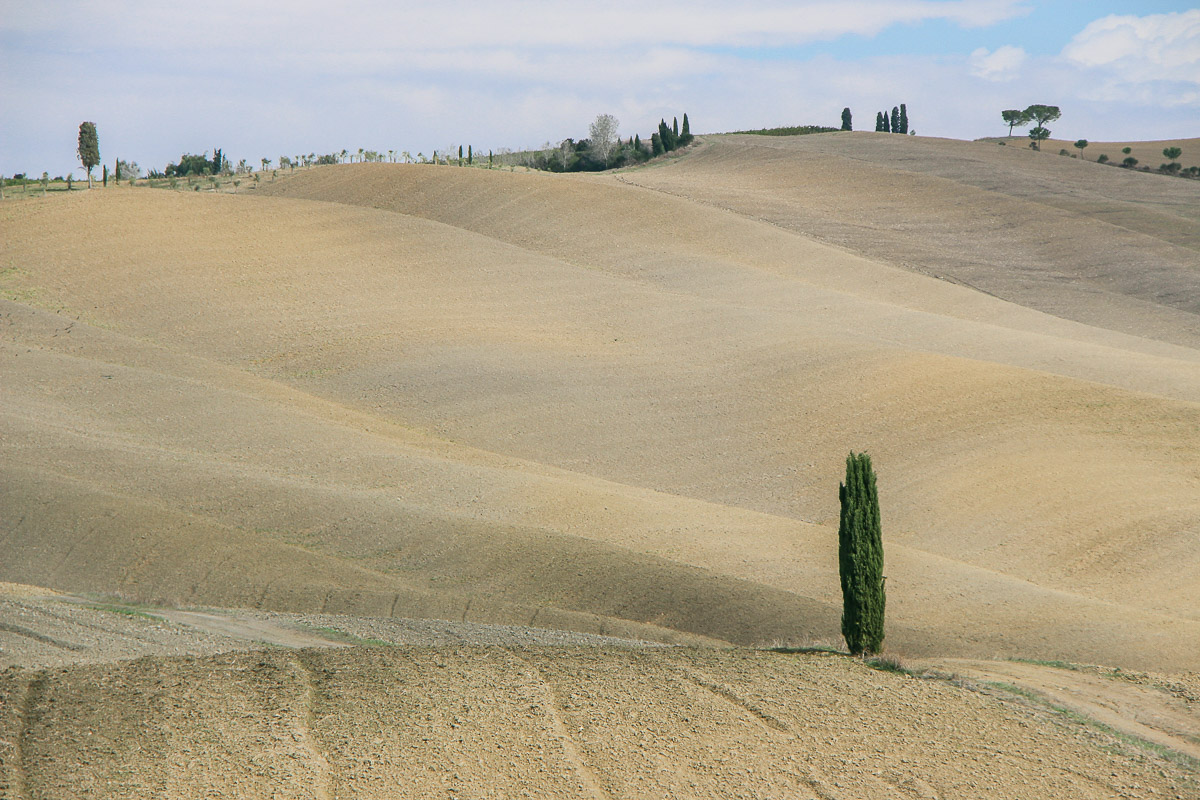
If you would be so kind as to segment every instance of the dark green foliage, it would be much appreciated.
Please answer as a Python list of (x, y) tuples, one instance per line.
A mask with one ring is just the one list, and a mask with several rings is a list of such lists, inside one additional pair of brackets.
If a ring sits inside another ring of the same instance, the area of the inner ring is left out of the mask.
[(883, 113), (878, 111), (876, 117), (875, 132), (884, 132), (884, 125), (885, 125)]
[(468, 145), (468, 152), (467, 161), (468, 165), (473, 165), (473, 150), (472, 146)]
[(678, 143), (679, 135), (679, 128), (678, 119), (676, 116), (673, 120), (672, 129), (672, 133), (676, 143)]
[(1002, 111), (1002, 120), (1009, 125), (1009, 136), (1012, 136), (1013, 127), (1026, 125), (1029, 119), (1022, 110), (1011, 109)]
[(1031, 141), (1031, 147), (1036, 150), (1040, 150), (1040, 143), (1050, 137), (1050, 130), (1042, 126), (1036, 126), (1027, 133)]
[(1125, 168), (1131, 168), (1137, 165), (1139, 159), (1137, 159), (1131, 156), (1125, 158), (1122, 163)]
[(1182, 148), (1175, 146), (1164, 148), (1162, 152), (1166, 158), (1172, 161), (1177, 160), (1182, 155)]
[(846, 482), (839, 485), (840, 512), (839, 533), (839, 562), (843, 601), (842, 631), (851, 655), (869, 655), (879, 652), (884, 638), (885, 580), (883, 573), (883, 552), (876, 480), (869, 455), (850, 452), (846, 462)]
[(852, 131), (852, 116), (850, 108), (846, 106), (841, 113), (841, 131)]
[(839, 129), (823, 126), (805, 125), (807, 126), (794, 126), (765, 129), (733, 131), (729, 133), (740, 134), (766, 135), (773, 136), (784, 136), (803, 135), (834, 132)]
[(121, 168), (123, 163), (119, 158), (116, 163), (115, 170), (115, 180), (119, 183), (122, 176), (122, 172)]
[(80, 124), (78, 139), (78, 155), (80, 162), (87, 172), (90, 186), (92, 169), (100, 163), (100, 156), (98, 144), (98, 136), (95, 123), (86, 121)]
[(909, 123), (907, 114), (906, 105), (902, 103), (899, 108), (900, 112), (899, 116), (900, 128), (898, 132), (905, 135), (909, 134)]
[(108, 169), (107, 165), (103, 165), (102, 172), (102, 185), (107, 188), (108, 178)]
[(890, 121), (889, 113), (885, 110), (880, 112), (882, 120), (882, 124), (881, 129), (882, 132), (892, 132)]
[(894, 106), (891, 112), (890, 123), (890, 129), (892, 133), (900, 133), (900, 116), (898, 107)]
[(681, 147), (686, 146), (692, 142), (694, 138), (690, 131), (690, 125), (687, 113), (684, 113), (682, 127), (679, 140), (679, 144)]
[(217, 147), (214, 151), (214, 155), (210, 165), (211, 175), (219, 175), (222, 171), (225, 165), (225, 160), (221, 149)]
[(1109, 157), (1105, 154), (1100, 154), (1097, 159), (1097, 163), (1105, 163), (1109, 161)]
[(1132, 148), (1128, 146), (1124, 147), (1123, 147), (1121, 152), (1126, 155), (1130, 154), (1132, 150)]
[(1088, 146), (1089, 142), (1085, 139), (1080, 139), (1075, 142), (1073, 146), (1079, 150), (1082, 156), (1084, 149)]
[(182, 154), (178, 164), (169, 163), (163, 173), (168, 177), (176, 176), (181, 177), (192, 175), (197, 176), (218, 174), (225, 163), (224, 157), (218, 148), (213, 159), (209, 160), (206, 153), (198, 155), (192, 154)]

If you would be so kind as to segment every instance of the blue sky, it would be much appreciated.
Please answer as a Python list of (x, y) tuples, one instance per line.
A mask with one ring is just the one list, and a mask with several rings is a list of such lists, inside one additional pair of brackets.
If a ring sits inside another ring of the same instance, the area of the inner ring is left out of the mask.
[(74, 168), (78, 122), (95, 121), (105, 163), (122, 157), (159, 170), (182, 153), (222, 150), (234, 160), (359, 149), (429, 152), (470, 144), (478, 150), (531, 147), (583, 135), (596, 114), (611, 113), (620, 120), (620, 135), (648, 134), (661, 118), (688, 113), (696, 133), (789, 124), (838, 124), (843, 106), (853, 109), (856, 128), (873, 129), (875, 111), (906, 102), (912, 126), (922, 135), (969, 139), (1004, 133), (999, 111), (1040, 103), (1060, 105), (1064, 116), (1052, 126), (1054, 137), (1095, 141), (1200, 137), (1200, 9), (1194, 3), (1037, 0), (744, 0), (740, 3), (612, 0), (605, 5), (553, 2), (462, 2), (451, 5), (357, 0), (347, 2), (219, 0), (190, 5), (151, 0), (0, 0), (0, 173), (65, 174)]

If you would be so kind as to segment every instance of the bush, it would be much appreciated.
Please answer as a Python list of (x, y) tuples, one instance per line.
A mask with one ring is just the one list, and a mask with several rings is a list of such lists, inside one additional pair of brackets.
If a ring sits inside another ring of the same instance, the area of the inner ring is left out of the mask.
[(1123, 159), (1122, 165), (1127, 168), (1131, 168), (1135, 167), (1138, 163), (1138, 159), (1130, 156)]
[(1106, 154), (1100, 154), (1097, 159), (1097, 163), (1104, 163), (1108, 162), (1109, 158)]

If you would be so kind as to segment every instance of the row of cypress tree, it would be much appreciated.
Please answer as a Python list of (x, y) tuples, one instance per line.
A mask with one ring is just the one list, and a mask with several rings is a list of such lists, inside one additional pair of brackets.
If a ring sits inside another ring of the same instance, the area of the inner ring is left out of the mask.
[(877, 113), (876, 126), (875, 131), (880, 132), (886, 132), (904, 134), (909, 134), (909, 123), (907, 114), (906, 105), (902, 103), (897, 107), (893, 107), (889, 116), (888, 112), (882, 111)]
[(690, 144), (695, 139), (690, 130), (690, 125), (687, 114), (685, 112), (681, 130), (678, 118), (674, 118), (671, 126), (666, 125), (665, 120), (661, 120), (657, 131), (651, 135), (651, 147), (652, 155), (657, 156), (670, 152)]

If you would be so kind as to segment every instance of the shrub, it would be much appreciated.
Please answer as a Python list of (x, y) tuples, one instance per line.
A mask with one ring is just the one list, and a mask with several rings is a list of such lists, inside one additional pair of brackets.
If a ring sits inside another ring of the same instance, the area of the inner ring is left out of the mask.
[(1122, 165), (1127, 168), (1131, 168), (1135, 167), (1138, 163), (1138, 159), (1130, 156), (1123, 159)]
[(1104, 163), (1108, 162), (1109, 158), (1106, 154), (1100, 154), (1097, 159), (1097, 163)]

